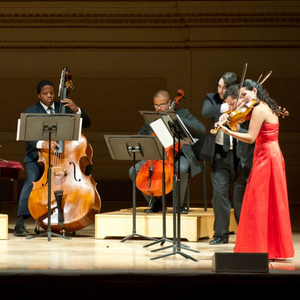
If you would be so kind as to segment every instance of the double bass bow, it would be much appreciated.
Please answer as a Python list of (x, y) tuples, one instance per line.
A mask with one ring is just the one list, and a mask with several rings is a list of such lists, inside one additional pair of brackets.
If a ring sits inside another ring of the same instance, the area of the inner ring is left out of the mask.
[[(90, 174), (92, 163), (93, 150), (85, 137), (81, 134), (78, 141), (55, 141), (59, 146), (52, 155), (51, 166), (52, 171), (51, 174), (51, 207), (48, 208), (48, 183), (47, 172), (49, 165), (48, 161), (49, 153), (42, 150), (39, 151), (39, 164), (44, 166), (44, 172), (40, 179), (33, 183), (33, 187), (28, 201), (29, 211), (32, 216), (43, 229), (47, 229), (47, 220), (48, 209), (51, 210), (51, 228), (53, 231), (72, 232), (82, 229), (90, 224), (94, 219), (95, 214), (99, 213), (101, 206), (101, 200), (96, 188), (96, 183)], [(66, 109), (61, 101), (64, 100), (69, 92), (74, 89), (72, 79), (72, 75), (66, 67), (62, 70), (59, 89), (60, 103), (60, 113), (66, 113)]]
[[(149, 196), (150, 196), (150, 202), (153, 197), (163, 196), (163, 186), (162, 182), (163, 164), (163, 160), (147, 160), (142, 166), (138, 173), (136, 177), (136, 186), (140, 191)], [(166, 155), (168, 159), (164, 162), (165, 166), (165, 193), (168, 194), (173, 188), (174, 159), (174, 151), (173, 146), (169, 146), (171, 147), (165, 148)], [(185, 98), (184, 92), (181, 88), (177, 92), (177, 97), (175, 97), (170, 106), (170, 109), (174, 109), (181, 99)], [(177, 145), (175, 145), (175, 154), (178, 150)]]

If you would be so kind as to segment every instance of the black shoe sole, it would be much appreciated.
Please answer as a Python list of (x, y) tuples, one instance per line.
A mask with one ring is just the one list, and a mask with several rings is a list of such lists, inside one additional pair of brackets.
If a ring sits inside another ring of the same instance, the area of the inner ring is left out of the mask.
[(14, 233), (14, 236), (19, 237), (24, 237), (28, 236), (28, 233)]

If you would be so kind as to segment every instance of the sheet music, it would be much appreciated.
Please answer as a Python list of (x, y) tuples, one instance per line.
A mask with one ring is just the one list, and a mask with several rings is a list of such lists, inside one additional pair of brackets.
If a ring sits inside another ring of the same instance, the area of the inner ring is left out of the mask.
[(17, 126), (17, 133), (16, 140), (19, 141), (20, 129), (21, 119), (18, 119)]
[(194, 143), (195, 143), (200, 139), (197, 139), (193, 138), (193, 137), (189, 131), (186, 127), (185, 125), (179, 116), (179, 115), (176, 114), (176, 116), (181, 125), (185, 130), (186, 134), (187, 133)]
[(169, 147), (169, 146), (173, 145), (173, 139), (168, 130), (166, 127), (166, 126), (162, 120), (163, 119), (157, 119), (157, 120), (149, 124), (157, 136), (164, 147), (165, 148)]

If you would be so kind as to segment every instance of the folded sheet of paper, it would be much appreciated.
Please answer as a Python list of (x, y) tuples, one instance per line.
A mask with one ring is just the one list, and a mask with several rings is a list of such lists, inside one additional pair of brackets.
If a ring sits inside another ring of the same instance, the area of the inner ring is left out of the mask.
[(150, 125), (153, 130), (164, 147), (165, 148), (169, 147), (169, 146), (173, 145), (173, 139), (165, 124), (162, 120), (163, 119), (157, 119), (157, 120), (151, 123)]

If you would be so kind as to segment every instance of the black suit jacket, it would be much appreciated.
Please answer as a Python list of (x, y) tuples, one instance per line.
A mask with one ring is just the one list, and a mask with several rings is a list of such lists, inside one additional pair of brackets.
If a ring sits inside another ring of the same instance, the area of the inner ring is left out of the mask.
[[(236, 152), (237, 156), (240, 160), (241, 167), (245, 170), (246, 174), (248, 174), (249, 176), (252, 167), (254, 148), (255, 150), (255, 143), (251, 144), (242, 142), (241, 141), (237, 141)], [(241, 124), (240, 123), (240, 127), (239, 132), (246, 133), (248, 132), (249, 125), (250, 121), (247, 121)]]
[[(38, 141), (26, 141), (26, 146), (24, 159), (24, 163), (27, 163), (38, 160), (38, 150), (36, 147)], [(37, 103), (30, 107), (25, 110), (24, 113), (47, 113), (44, 108), (39, 101)], [(82, 126), (83, 128), (87, 128), (91, 126), (91, 122), (87, 114), (81, 109), (81, 116), (83, 119)], [(54, 102), (55, 108), (55, 112), (59, 114), (59, 108), (60, 102), (55, 101), (57, 102)], [(68, 107), (66, 107), (66, 113), (75, 113)]]
[(207, 119), (211, 119), (210, 129), (209, 129), (209, 133), (206, 137), (200, 156), (201, 159), (207, 161), (208, 163), (212, 163), (215, 155), (215, 141), (216, 135), (211, 134), (210, 131), (212, 129), (214, 128), (214, 124), (218, 121), (221, 114), (220, 109), (221, 111), (221, 106), (224, 100), (220, 99), (220, 98), (218, 93), (210, 93), (206, 94), (202, 109), (202, 114), (203, 118)]
[[(177, 109), (176, 112), (194, 138), (202, 139), (205, 134), (205, 128), (203, 124), (190, 113), (188, 109)], [(191, 169), (191, 175), (193, 176), (201, 172), (201, 168), (198, 162), (197, 155), (198, 154), (194, 152), (196, 148), (190, 145), (183, 144), (182, 151), (184, 155), (187, 159), (190, 165)], [(142, 127), (137, 134), (142, 135), (152, 135), (153, 131), (150, 125), (145, 121)]]
[[(222, 113), (220, 112), (223, 101), (220, 97), (218, 93), (208, 93), (205, 97), (202, 110), (202, 114), (203, 118), (207, 119), (211, 119), (210, 129), (214, 129), (214, 125), (218, 120)], [(242, 142), (238, 140), (236, 152), (241, 164), (243, 168), (246, 167), (251, 169), (252, 165), (252, 161), (253, 153), (255, 145)], [(214, 159), (215, 155), (215, 143), (216, 135), (214, 135), (209, 132), (209, 135), (206, 137), (205, 142), (200, 155), (200, 158), (210, 163), (212, 163)], [(248, 132), (249, 121), (240, 124), (240, 128), (239, 132)]]

